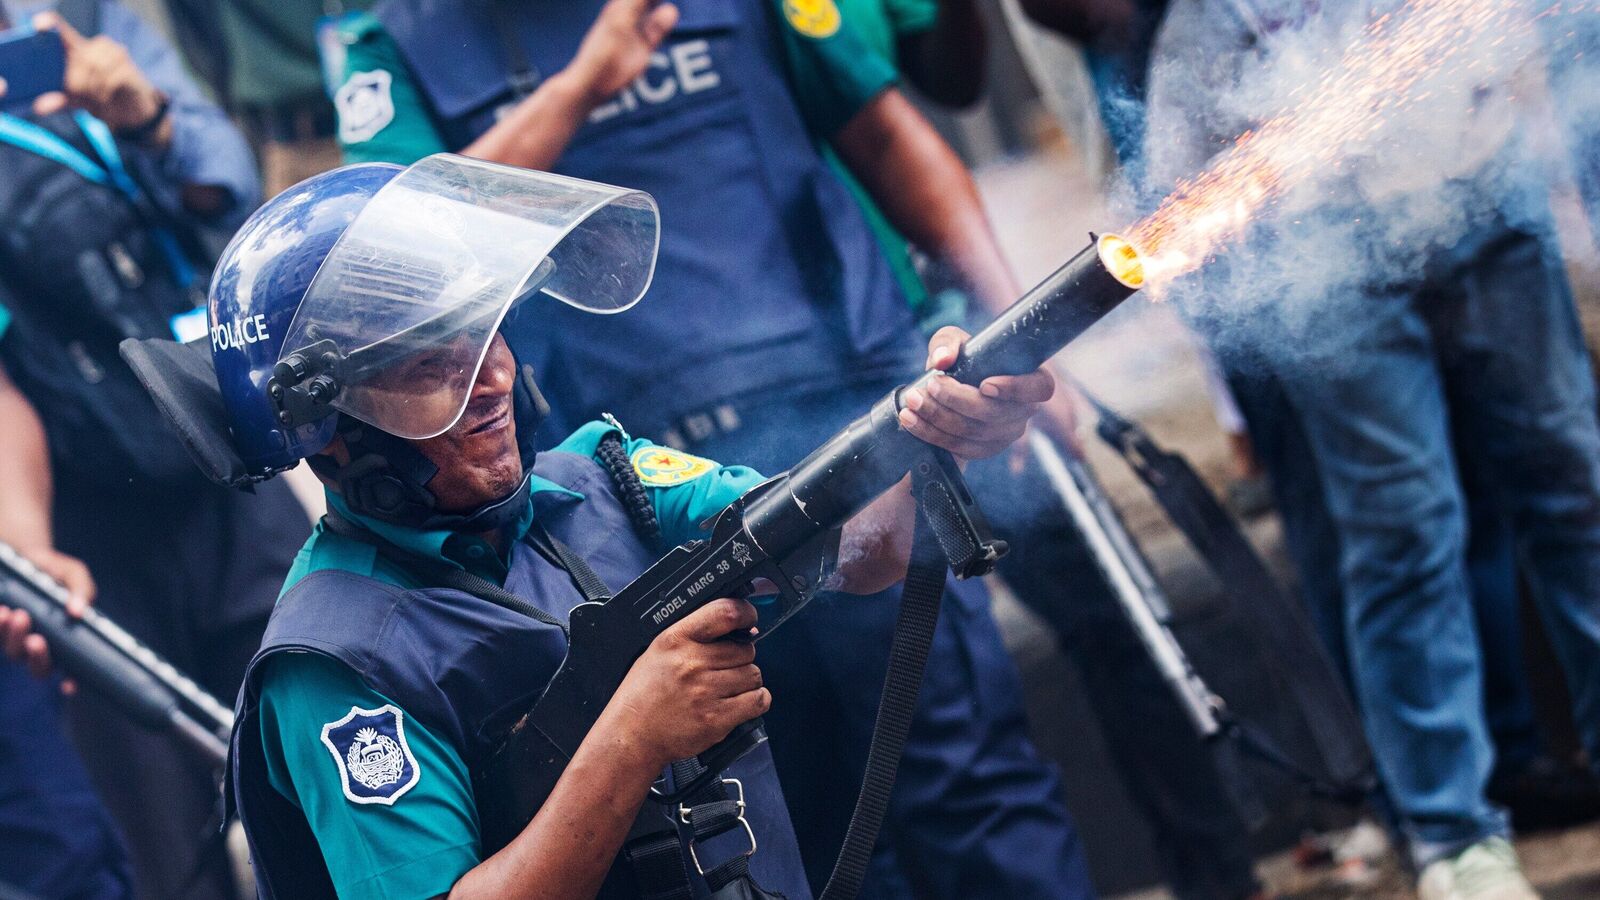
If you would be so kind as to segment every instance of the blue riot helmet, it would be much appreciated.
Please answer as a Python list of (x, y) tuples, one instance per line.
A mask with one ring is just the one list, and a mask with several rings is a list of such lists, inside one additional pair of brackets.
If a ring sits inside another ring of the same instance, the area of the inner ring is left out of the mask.
[(306, 293), (326, 257), (369, 201), (404, 169), (390, 164), (361, 164), (326, 172), (297, 184), (269, 201), (247, 220), (226, 247), (215, 268), (208, 301), (210, 347), (218, 386), (223, 396), (234, 448), (249, 474), (264, 476), (294, 466), (299, 460), (326, 447), (335, 434), (336, 419), (327, 417), (290, 424), (283, 422), (264, 389), (281, 355), (283, 340)]
[[(503, 319), (514, 305), (539, 297), (600, 315), (621, 312), (638, 301), (651, 282), (658, 244), (658, 212), (645, 193), (440, 153), (405, 168), (372, 164), (344, 167), (309, 179), (273, 199), (247, 221), (220, 258), (210, 290), (209, 365), (197, 369), (197, 347), (147, 341), (125, 343), (123, 353), (209, 476), (236, 486), (262, 480), (316, 453), (342, 432), (353, 460), (336, 474), (324, 461), (318, 471), (338, 477), (346, 502), (359, 511), (406, 524), (446, 524), (432, 508), (426, 485), (434, 470), (406, 441), (439, 435), (455, 424), (465, 409), (480, 366)], [(539, 397), (527, 367), (518, 366), (518, 432), (528, 462)]]

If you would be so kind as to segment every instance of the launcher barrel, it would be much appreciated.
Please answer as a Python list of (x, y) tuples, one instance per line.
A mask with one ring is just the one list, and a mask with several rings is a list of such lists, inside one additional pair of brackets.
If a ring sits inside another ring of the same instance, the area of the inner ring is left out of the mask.
[[(818, 529), (840, 525), (906, 475), (923, 444), (898, 426), (901, 388), (888, 395), (790, 470), (785, 490), (772, 492), (751, 504), (746, 517), (750, 533), (773, 558), (782, 558), (797, 548)], [(948, 375), (973, 386), (992, 376), (1024, 374), (1038, 368), (1143, 285), (1143, 267), (1136, 249), (1122, 237), (1104, 234), (969, 339)], [(939, 373), (928, 372), (910, 386), (923, 387)]]

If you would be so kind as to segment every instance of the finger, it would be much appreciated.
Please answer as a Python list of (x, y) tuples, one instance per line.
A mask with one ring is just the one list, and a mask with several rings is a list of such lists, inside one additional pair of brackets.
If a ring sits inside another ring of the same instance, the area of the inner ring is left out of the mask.
[(61, 37), (63, 44), (69, 53), (73, 52), (85, 44), (85, 39), (75, 28), (58, 14), (54, 12), (43, 12), (34, 16), (31, 23), (36, 30), (56, 30)]
[(75, 696), (78, 690), (77, 682), (73, 679), (69, 678), (63, 678), (60, 683), (60, 690), (63, 695), (68, 697)]
[(721, 598), (710, 603), (688, 616), (675, 627), (686, 638), (703, 643), (715, 641), (735, 631), (741, 631), (757, 624), (758, 616), (754, 606), (743, 600), (731, 598)]
[(61, 111), (68, 106), (68, 96), (63, 91), (52, 91), (43, 94), (36, 98), (33, 104), (33, 112), (39, 116), (48, 116)]
[(762, 687), (765, 681), (758, 666), (751, 664), (735, 668), (719, 670), (706, 675), (706, 683), (717, 698), (731, 698)]
[(944, 326), (937, 331), (930, 340), (926, 368), (944, 370), (949, 368), (959, 356), (960, 349), (970, 335), (964, 330), (955, 326)]
[(68, 592), (67, 611), (73, 618), (80, 618), (96, 595), (96, 587), (87, 566), (75, 558), (57, 554), (42, 557), (35, 561), (38, 568), (63, 586)]
[(940, 447), (963, 459), (982, 459), (999, 453), (1020, 437), (1023, 427), (1021, 422), (1009, 427), (1003, 434), (989, 439), (977, 440), (949, 433), (919, 418), (917, 413), (907, 410), (902, 410), (899, 417), (900, 424), (906, 431), (924, 442)]
[(8, 82), (4, 78), (0, 78), (0, 97), (4, 97), (8, 89)]
[(919, 404), (907, 402), (907, 406), (924, 418), (933, 419), (942, 427), (954, 433), (960, 433), (953, 419), (947, 424), (936, 420), (942, 411), (965, 419), (981, 429), (989, 427), (989, 423), (1023, 421), (1035, 415), (1039, 409), (1039, 404), (987, 397), (978, 388), (958, 382), (948, 377), (940, 376), (935, 378), (922, 389), (906, 392), (919, 394)]
[(24, 649), (27, 668), (32, 675), (37, 678), (47, 677), (51, 669), (51, 662), (47, 641), (39, 634), (29, 634), (24, 641)]
[(770, 710), (772, 699), (770, 689), (763, 686), (722, 701), (723, 709), (740, 723), (747, 722), (763, 715)]
[(644, 39), (651, 48), (658, 47), (676, 25), (679, 18), (679, 11), (676, 5), (669, 3), (663, 3), (650, 11), (641, 24), (640, 30)]
[(984, 431), (984, 423), (970, 418), (922, 394), (907, 391), (904, 408), (899, 415), (903, 425), (909, 420), (919, 421), (953, 437), (967, 439), (980, 438)]
[(1022, 403), (1040, 403), (1048, 401), (1055, 393), (1055, 379), (1048, 371), (1037, 370), (1028, 374), (1017, 376), (993, 376), (984, 380), (979, 387), (980, 393), (987, 397)]
[(701, 645), (702, 651), (701, 659), (706, 668), (715, 670), (736, 668), (752, 664), (756, 657), (756, 647), (753, 642), (730, 640), (719, 640)]
[(5, 654), (12, 659), (20, 661), (25, 660), (25, 645), (26, 637), (31, 633), (31, 620), (25, 610), (12, 610), (5, 636)]

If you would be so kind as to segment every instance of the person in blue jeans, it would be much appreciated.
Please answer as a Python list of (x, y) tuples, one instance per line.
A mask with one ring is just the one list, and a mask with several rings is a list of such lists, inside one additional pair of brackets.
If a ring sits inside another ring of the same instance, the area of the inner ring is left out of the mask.
[[(1576, 721), (1591, 755), (1600, 748), (1600, 426), (1596, 423), (1595, 386), (1554, 236), (1545, 185), (1519, 163), (1523, 148), (1511, 133), (1517, 110), (1506, 87), (1489, 82), (1460, 115), (1460, 140), (1429, 157), (1430, 168), (1405, 185), (1366, 178), (1371, 165), (1326, 173), (1321, 205), (1259, 224), (1261, 235), (1227, 253), (1231, 274), (1213, 268), (1202, 279), (1211, 292), (1267, 284), (1306, 295), (1289, 301), (1216, 307), (1251, 321), (1246, 340), (1255, 344), (1303, 426), (1336, 540), (1344, 612), (1340, 621), (1360, 708), (1385, 787), (1409, 842), (1425, 899), (1468, 897), (1467, 881), (1491, 882), (1504, 898), (1535, 897), (1518, 870), (1504, 813), (1484, 796), (1495, 754), (1483, 705), (1484, 663), (1476, 631), (1467, 565), (1468, 521), (1451, 429), (1492, 476), (1492, 495), (1510, 522), (1531, 590), (1573, 687)], [(1198, 166), (1251, 125), (1234, 88), (1259, 75), (1281, 39), (1363, 22), (1370, 8), (1176, 0), (1158, 43), (1152, 93), (1152, 136), (1159, 116), (1164, 143), (1152, 142), (1151, 178), (1166, 184)], [(1322, 272), (1328, 292), (1281, 278), (1281, 263), (1347, 247), (1374, 249), (1373, 263), (1390, 259), (1395, 243), (1383, 229), (1404, 216), (1440, 208), (1455, 215), (1440, 237), (1404, 247), (1406, 265)]]

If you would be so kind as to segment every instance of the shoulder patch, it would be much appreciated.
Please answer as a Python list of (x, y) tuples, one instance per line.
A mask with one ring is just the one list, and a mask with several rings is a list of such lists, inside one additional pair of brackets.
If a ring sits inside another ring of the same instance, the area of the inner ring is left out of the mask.
[(334, 95), (338, 119), (340, 140), (347, 144), (361, 143), (371, 139), (394, 120), (395, 111), (392, 95), (392, 74), (384, 69), (351, 73)]
[(391, 805), (415, 785), (420, 778), (419, 768), (404, 736), (404, 712), (390, 703), (378, 709), (371, 710), (354, 707), (343, 718), (323, 726), (320, 739), (332, 755), (340, 775), (344, 796), (353, 803)]
[(782, 7), (785, 18), (793, 29), (804, 36), (818, 40), (832, 37), (841, 27), (841, 14), (834, 0), (782, 0)]
[(630, 456), (630, 461), (643, 484), (648, 486), (669, 487), (689, 482), (710, 472), (716, 466), (712, 461), (664, 446), (650, 445), (638, 448)]

